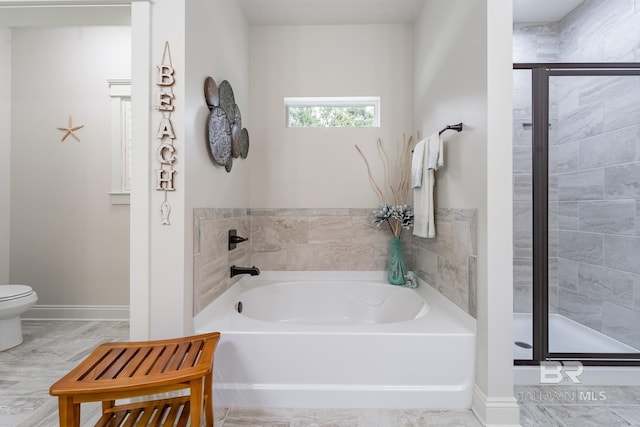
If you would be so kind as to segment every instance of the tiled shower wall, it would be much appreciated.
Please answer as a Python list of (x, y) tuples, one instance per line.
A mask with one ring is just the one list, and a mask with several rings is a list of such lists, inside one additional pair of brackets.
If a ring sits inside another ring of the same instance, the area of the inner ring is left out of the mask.
[[(371, 224), (372, 209), (212, 209), (201, 208), (194, 211), (194, 313), (195, 315), (242, 277), (229, 278), (229, 267), (233, 264), (244, 266), (255, 265), (265, 271), (377, 271), (386, 270), (391, 240), (390, 231), (382, 226), (378, 228)], [(435, 239), (424, 239), (411, 236), (410, 231), (404, 231), (403, 238), (408, 267), (466, 312), (475, 316), (477, 232), (477, 216), (475, 210), (437, 209), (436, 224), (439, 236)], [(229, 228), (236, 228), (240, 236), (250, 236), (248, 244), (239, 244), (233, 252), (227, 250), (227, 233)]]
[[(559, 295), (558, 300), (558, 311), (572, 319), (636, 347), (640, 348), (640, 279), (640, 170), (640, 77), (574, 78), (560, 87), (558, 139), (555, 153), (550, 152), (556, 159), (554, 172), (558, 188), (554, 194), (557, 205)], [(573, 104), (566, 90), (580, 98), (579, 104)]]
[[(551, 113), (557, 120), (552, 122), (553, 134), (550, 139), (550, 185), (549, 192), (550, 252), (555, 258), (557, 265), (550, 274), (551, 293), (556, 300), (551, 302), (561, 314), (640, 349), (640, 332), (637, 327), (640, 322), (640, 101), (640, 77), (557, 77), (551, 81), (557, 92), (551, 96), (558, 101)], [(558, 62), (630, 62), (640, 60), (640, 8), (638, 2), (585, 0), (582, 5), (553, 27), (557, 32)], [(530, 304), (529, 295), (515, 291), (514, 310), (521, 311)], [(515, 33), (532, 34), (545, 31), (551, 26), (516, 26)], [(546, 45), (554, 45), (550, 36)], [(514, 276), (516, 290), (519, 285)], [(521, 47), (515, 52), (527, 50)]]

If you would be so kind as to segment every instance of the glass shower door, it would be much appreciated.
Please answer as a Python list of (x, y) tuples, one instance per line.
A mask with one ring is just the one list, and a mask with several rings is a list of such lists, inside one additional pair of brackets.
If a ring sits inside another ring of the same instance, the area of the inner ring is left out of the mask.
[(571, 355), (575, 357), (605, 358), (609, 355), (639, 353), (640, 342), (640, 75), (616, 75), (628, 70), (561, 70), (548, 70), (548, 119), (550, 126), (548, 133), (547, 266), (548, 350), (551, 356)]

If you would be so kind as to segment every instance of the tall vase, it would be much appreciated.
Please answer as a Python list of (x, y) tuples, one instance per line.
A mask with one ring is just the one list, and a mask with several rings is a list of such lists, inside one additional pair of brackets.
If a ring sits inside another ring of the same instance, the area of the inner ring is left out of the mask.
[(392, 241), (391, 251), (389, 259), (388, 270), (388, 282), (394, 285), (405, 285), (405, 275), (407, 271), (405, 261), (401, 239), (394, 237)]

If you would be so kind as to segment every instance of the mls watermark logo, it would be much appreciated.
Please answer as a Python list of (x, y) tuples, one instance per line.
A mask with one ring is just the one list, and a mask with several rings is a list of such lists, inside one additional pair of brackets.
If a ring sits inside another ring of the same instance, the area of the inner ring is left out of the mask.
[[(518, 392), (517, 396), (519, 401), (573, 403), (595, 402), (607, 400), (606, 392), (589, 386), (582, 385), (580, 378), (584, 371), (582, 363), (575, 361), (566, 361), (564, 362), (555, 361), (551, 362), (540, 362), (539, 369), (539, 383), (545, 385), (556, 385), (563, 384), (562, 387), (541, 387), (538, 389), (529, 389)], [(573, 385), (571, 387), (567, 387), (563, 385)]]
[(567, 361), (563, 362), (555, 361), (550, 361), (548, 362), (540, 362), (539, 369), (539, 374), (540, 384), (559, 384), (566, 380), (574, 384), (581, 384), (579, 377), (583, 372), (584, 368), (581, 362), (573, 361)]

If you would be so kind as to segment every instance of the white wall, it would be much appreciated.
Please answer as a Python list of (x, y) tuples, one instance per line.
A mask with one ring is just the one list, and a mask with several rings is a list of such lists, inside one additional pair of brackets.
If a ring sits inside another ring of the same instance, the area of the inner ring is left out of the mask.
[[(257, 208), (373, 208), (379, 203), (369, 184), (366, 169), (354, 146), (358, 144), (366, 154), (380, 183), (383, 177), (380, 160), (375, 145), (378, 137), (392, 154), (401, 141), (403, 132), (414, 134), (412, 115), (412, 25), (364, 25), (320, 26), (252, 26), (251, 31), (251, 142), (249, 158), (251, 162), (251, 206)], [(381, 128), (285, 128), (284, 97), (299, 97), (304, 96), (381, 96)]]
[[(207, 76), (212, 76), (218, 85), (225, 79), (232, 85), (236, 103), (240, 108), (243, 126), (251, 132), (252, 128), (251, 111), (249, 97), (249, 25), (238, 2), (231, 0), (191, 0), (187, 2), (186, 67), (186, 88), (187, 160), (189, 168), (187, 172), (187, 206), (191, 209), (195, 207), (240, 208), (249, 206), (249, 159), (255, 155), (251, 150), (248, 159), (235, 158), (230, 174), (223, 167), (213, 163), (209, 154), (209, 144), (206, 131), (209, 112), (204, 96), (204, 81)], [(193, 235), (192, 228), (187, 230), (188, 234)]]
[[(170, 62), (175, 70), (175, 83), (172, 87), (175, 96), (174, 109), (170, 117), (175, 135), (174, 145), (177, 159), (174, 165), (176, 176), (174, 181), (175, 191), (169, 192), (167, 199), (171, 206), (170, 225), (162, 225), (160, 207), (165, 198), (165, 191), (156, 191), (155, 170), (161, 167), (155, 153), (160, 143), (156, 137), (163, 114), (151, 109), (151, 129), (148, 149), (145, 154), (149, 159), (148, 176), (153, 177), (145, 191), (150, 191), (150, 205), (146, 221), (150, 229), (149, 256), (149, 338), (165, 338), (185, 335), (188, 331), (187, 319), (189, 315), (188, 308), (190, 304), (184, 279), (185, 271), (186, 220), (187, 212), (185, 204), (186, 196), (186, 180), (187, 160), (185, 150), (186, 133), (184, 120), (187, 101), (185, 97), (186, 78), (185, 65), (185, 1), (164, 0), (151, 3), (151, 66), (147, 71), (151, 74), (150, 88), (152, 108), (158, 93), (156, 66)], [(165, 42), (169, 43), (171, 61), (168, 54), (163, 60)], [(133, 190), (132, 197), (139, 196)]]
[[(484, 2), (453, 1), (449, 2), (427, 1), (415, 25), (415, 39), (414, 118), (416, 127), (426, 136), (451, 124), (463, 122), (464, 133), (444, 132), (445, 167), (437, 173), (436, 206), (441, 207), (474, 208), (484, 211), (486, 204), (486, 163), (480, 160), (486, 158), (486, 134), (487, 130), (486, 101), (487, 55), (485, 10)], [(483, 212), (479, 212), (479, 223), (485, 220)]]
[(483, 373), (477, 377), (474, 411), (490, 425), (518, 424), (519, 414), (518, 404), (513, 397), (513, 356), (512, 352), (513, 292), (513, 270), (511, 261), (513, 257), (512, 200), (512, 60), (512, 2), (508, 0), (487, 2), (487, 143), (487, 153), (485, 161), (487, 169), (487, 219), (486, 234), (483, 238), (487, 253), (486, 280), (485, 287), (479, 287), (478, 296), (479, 307), (484, 307), (478, 316), (478, 352), (477, 363), (478, 371)]
[[(241, 111), (242, 125), (251, 132), (252, 126), (249, 92), (249, 25), (238, 2), (234, 0), (189, 0), (187, 4), (186, 65), (187, 84), (185, 89), (187, 102), (185, 114), (186, 132), (186, 158), (188, 166), (186, 178), (186, 200), (187, 214), (185, 224), (186, 243), (185, 248), (185, 272), (184, 281), (188, 293), (193, 291), (194, 208), (247, 208), (249, 204), (249, 191), (250, 159), (256, 155), (250, 150), (248, 159), (235, 158), (229, 174), (224, 167), (214, 164), (209, 155), (209, 144), (206, 131), (209, 112), (204, 96), (204, 81), (207, 76), (212, 76), (218, 85), (226, 79), (232, 86), (236, 103)], [(190, 321), (193, 314), (189, 305)], [(193, 297), (189, 294), (190, 305)]]
[[(207, 1), (203, 0), (158, 0), (152, 3), (138, 2), (133, 3), (132, 22), (135, 46), (139, 47), (134, 58), (134, 114), (144, 115), (146, 110), (135, 106), (135, 97), (149, 95), (152, 100), (157, 93), (155, 66), (161, 64), (165, 42), (169, 42), (176, 81), (173, 87), (175, 99), (171, 120), (175, 134), (176, 164), (175, 190), (167, 195), (171, 206), (170, 225), (161, 225), (160, 206), (165, 196), (163, 191), (148, 190), (155, 187), (155, 179), (148, 180), (159, 166), (155, 153), (159, 143), (155, 137), (162, 115), (155, 111), (150, 111), (149, 124), (133, 122), (133, 131), (145, 145), (134, 152), (134, 163), (147, 171), (140, 176), (132, 195), (132, 223), (142, 227), (132, 237), (132, 290), (131, 336), (135, 339), (174, 337), (192, 333), (193, 251), (193, 207), (248, 207), (248, 161), (238, 160), (230, 173), (212, 163), (207, 152), (206, 123), (208, 112), (203, 94), (205, 77), (212, 76), (219, 83), (226, 78), (232, 85), (246, 125), (250, 123), (248, 68), (248, 25), (238, 2), (234, 0)], [(148, 24), (151, 38), (145, 39), (144, 30)]]
[[(17, 28), (12, 30), (11, 174), (11, 281), (31, 285), (39, 295), (38, 305), (127, 305), (129, 281), (129, 210), (127, 206), (113, 206), (110, 202), (110, 100), (107, 79), (130, 77), (130, 29), (126, 27), (73, 27), (69, 28)], [(55, 128), (67, 126), (68, 115), (73, 115), (73, 124), (86, 126), (77, 132), (80, 142), (70, 137), (61, 143), (62, 132)]]
[(130, 340), (143, 340), (150, 338), (151, 324), (151, 225), (149, 219), (151, 215), (151, 148), (151, 116), (152, 110), (149, 105), (151, 97), (151, 72), (152, 68), (151, 41), (152, 36), (151, 3), (147, 1), (136, 1), (131, 4), (132, 54), (132, 117), (136, 118), (132, 123), (132, 140), (138, 142), (132, 146), (132, 165), (130, 222)]
[(513, 397), (511, 347), (511, 217), (511, 112), (503, 107), (510, 107), (511, 91), (511, 1), (505, 0), (488, 2), (448, 1), (427, 0), (415, 24), (414, 120), (418, 129), (427, 134), (459, 121), (465, 124), (461, 134), (445, 133), (445, 166), (437, 175), (436, 206), (440, 208), (473, 208), (478, 210), (478, 243), (477, 278), (478, 282), (476, 390), (474, 396), (474, 411), (488, 424), (517, 425), (518, 407)]
[(10, 179), (11, 125), (10, 121), (11, 113), (10, 107), (11, 85), (11, 30), (7, 28), (0, 28), (0, 150), (3, 154), (0, 158), (0, 283), (9, 283), (10, 247)]

